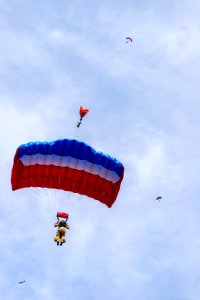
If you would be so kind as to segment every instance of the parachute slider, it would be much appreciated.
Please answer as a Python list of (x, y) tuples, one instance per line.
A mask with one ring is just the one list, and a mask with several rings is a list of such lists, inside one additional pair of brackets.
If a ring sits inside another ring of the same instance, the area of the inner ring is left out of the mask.
[(69, 216), (69, 214), (65, 212), (57, 212), (57, 219), (61, 218), (65, 218), (67, 220)]

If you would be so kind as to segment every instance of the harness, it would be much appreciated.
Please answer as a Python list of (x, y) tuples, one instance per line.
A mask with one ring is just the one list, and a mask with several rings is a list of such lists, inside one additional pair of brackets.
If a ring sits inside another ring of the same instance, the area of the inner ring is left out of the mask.
[(65, 227), (66, 229), (67, 226), (66, 221), (60, 221), (58, 225), (58, 227)]

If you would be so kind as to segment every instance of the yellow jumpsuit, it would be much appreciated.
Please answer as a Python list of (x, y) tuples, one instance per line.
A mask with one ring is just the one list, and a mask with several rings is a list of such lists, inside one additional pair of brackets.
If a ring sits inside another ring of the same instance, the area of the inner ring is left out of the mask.
[(61, 221), (57, 221), (54, 225), (54, 227), (58, 227), (58, 229), (56, 233), (56, 236), (54, 237), (54, 241), (58, 243), (56, 244), (59, 244), (59, 241), (61, 245), (66, 242), (66, 238), (65, 237), (66, 230), (70, 229), (69, 228), (69, 227), (68, 223), (63, 220), (59, 220)]

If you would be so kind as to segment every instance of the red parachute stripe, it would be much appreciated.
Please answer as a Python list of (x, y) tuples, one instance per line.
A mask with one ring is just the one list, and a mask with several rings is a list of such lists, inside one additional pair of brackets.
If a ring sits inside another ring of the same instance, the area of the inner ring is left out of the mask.
[[(120, 185), (123, 178), (119, 181), (114, 184), (109, 181), (104, 179), (97, 175), (90, 174), (82, 170), (78, 170), (67, 167), (62, 167), (50, 165), (49, 166), (39, 165), (24, 166), (22, 172), (20, 163), (20, 170), (18, 170), (17, 165), (19, 164), (15, 164), (13, 168), (12, 175), (12, 189), (15, 190), (22, 188), (31, 187), (41, 187), (61, 189), (66, 191), (70, 191), (84, 195), (95, 199), (105, 204), (109, 207), (111, 207), (115, 200), (119, 191)], [(18, 173), (22, 174), (19, 178)]]

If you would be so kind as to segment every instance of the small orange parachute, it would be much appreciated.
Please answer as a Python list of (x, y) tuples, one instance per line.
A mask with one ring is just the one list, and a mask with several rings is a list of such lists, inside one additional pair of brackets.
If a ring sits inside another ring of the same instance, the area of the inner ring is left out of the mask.
[(80, 111), (79, 112), (80, 116), (80, 120), (77, 124), (77, 128), (79, 128), (81, 124), (83, 118), (89, 111), (89, 109), (85, 108), (84, 109), (81, 105), (80, 107)]

